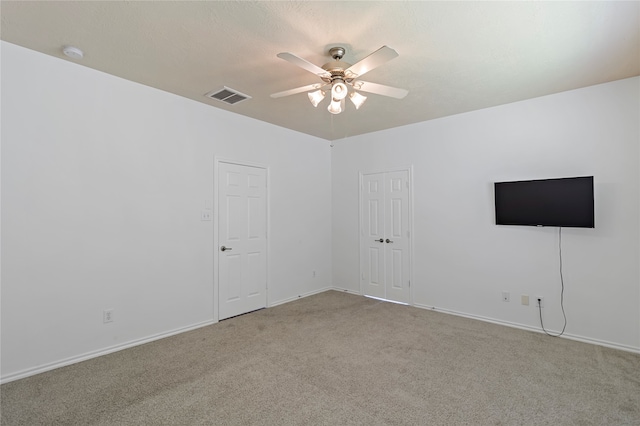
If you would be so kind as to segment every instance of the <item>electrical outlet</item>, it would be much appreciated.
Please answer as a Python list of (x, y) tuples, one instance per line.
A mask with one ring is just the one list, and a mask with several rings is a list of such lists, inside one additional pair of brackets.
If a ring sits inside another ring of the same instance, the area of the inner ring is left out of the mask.
[(505, 302), (509, 302), (510, 300), (510, 293), (508, 292), (502, 292), (502, 301)]
[(211, 221), (212, 219), (212, 211), (208, 210), (203, 210), (201, 213), (201, 221)]
[(521, 298), (521, 304), (527, 306), (529, 305), (529, 296), (527, 295), (522, 295)]
[(315, 278), (316, 276), (316, 272), (314, 269), (312, 272), (312, 277)]
[(538, 296), (537, 298), (536, 296), (535, 303), (536, 307), (544, 308), (544, 297)]
[(114, 321), (113, 310), (114, 309), (108, 309), (103, 311), (103, 323), (107, 323), (112, 322)]

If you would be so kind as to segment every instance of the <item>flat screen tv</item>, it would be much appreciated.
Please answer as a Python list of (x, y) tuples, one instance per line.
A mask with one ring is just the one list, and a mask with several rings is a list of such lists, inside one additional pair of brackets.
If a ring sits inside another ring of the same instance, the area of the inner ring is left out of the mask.
[(516, 225), (570, 227), (594, 228), (594, 196), (593, 175), (584, 177), (577, 177), (507, 182), (494, 182), (495, 210), (496, 225)]

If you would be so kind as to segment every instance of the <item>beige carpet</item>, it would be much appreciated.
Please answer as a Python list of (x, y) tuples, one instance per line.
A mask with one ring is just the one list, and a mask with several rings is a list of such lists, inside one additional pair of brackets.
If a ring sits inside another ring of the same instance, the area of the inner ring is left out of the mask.
[(276, 307), (233, 318), (214, 325), (7, 384), (1, 386), (1, 425), (396, 425), (640, 425), (640, 355), (375, 300), (339, 292), (330, 291)]

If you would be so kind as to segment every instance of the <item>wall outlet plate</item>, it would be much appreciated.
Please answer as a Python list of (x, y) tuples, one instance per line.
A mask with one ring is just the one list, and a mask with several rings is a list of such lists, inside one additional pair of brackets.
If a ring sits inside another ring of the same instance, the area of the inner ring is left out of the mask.
[(502, 301), (505, 302), (509, 302), (510, 300), (510, 293), (508, 292), (502, 292)]
[(536, 296), (535, 301), (535, 306), (537, 307), (544, 308), (544, 297), (538, 296)]

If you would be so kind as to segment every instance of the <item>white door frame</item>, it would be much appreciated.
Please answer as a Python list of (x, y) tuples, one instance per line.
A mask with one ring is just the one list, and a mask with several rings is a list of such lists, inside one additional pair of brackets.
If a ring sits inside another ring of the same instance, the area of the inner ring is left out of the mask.
[(358, 189), (359, 199), (359, 214), (358, 218), (359, 228), (359, 283), (360, 294), (365, 294), (362, 278), (364, 273), (365, 262), (362, 256), (362, 246), (364, 242), (364, 230), (362, 220), (363, 208), (362, 210), (363, 196), (363, 181), (364, 175), (404, 171), (408, 172), (409, 192), (408, 190), (409, 200), (408, 199), (410, 235), (409, 236), (409, 277), (410, 287), (409, 292), (410, 298), (409, 305), (413, 306), (414, 302), (414, 288), (413, 269), (414, 261), (413, 257), (414, 249), (414, 237), (413, 200), (413, 164), (406, 166), (401, 166), (385, 169), (362, 171), (359, 172), (359, 185)]
[(266, 267), (266, 307), (270, 307), (269, 296), (269, 278), (270, 226), (270, 171), (268, 166), (263, 164), (252, 162), (232, 160), (216, 156), (214, 157), (213, 178), (213, 187), (214, 191), (213, 204), (213, 295), (214, 299), (213, 304), (213, 322), (219, 322), (219, 278), (218, 274), (219, 268), (219, 213), (218, 215), (219, 204), (218, 195), (219, 197), (218, 182), (219, 164), (224, 163), (264, 169), (266, 173), (266, 257), (267, 264)]

